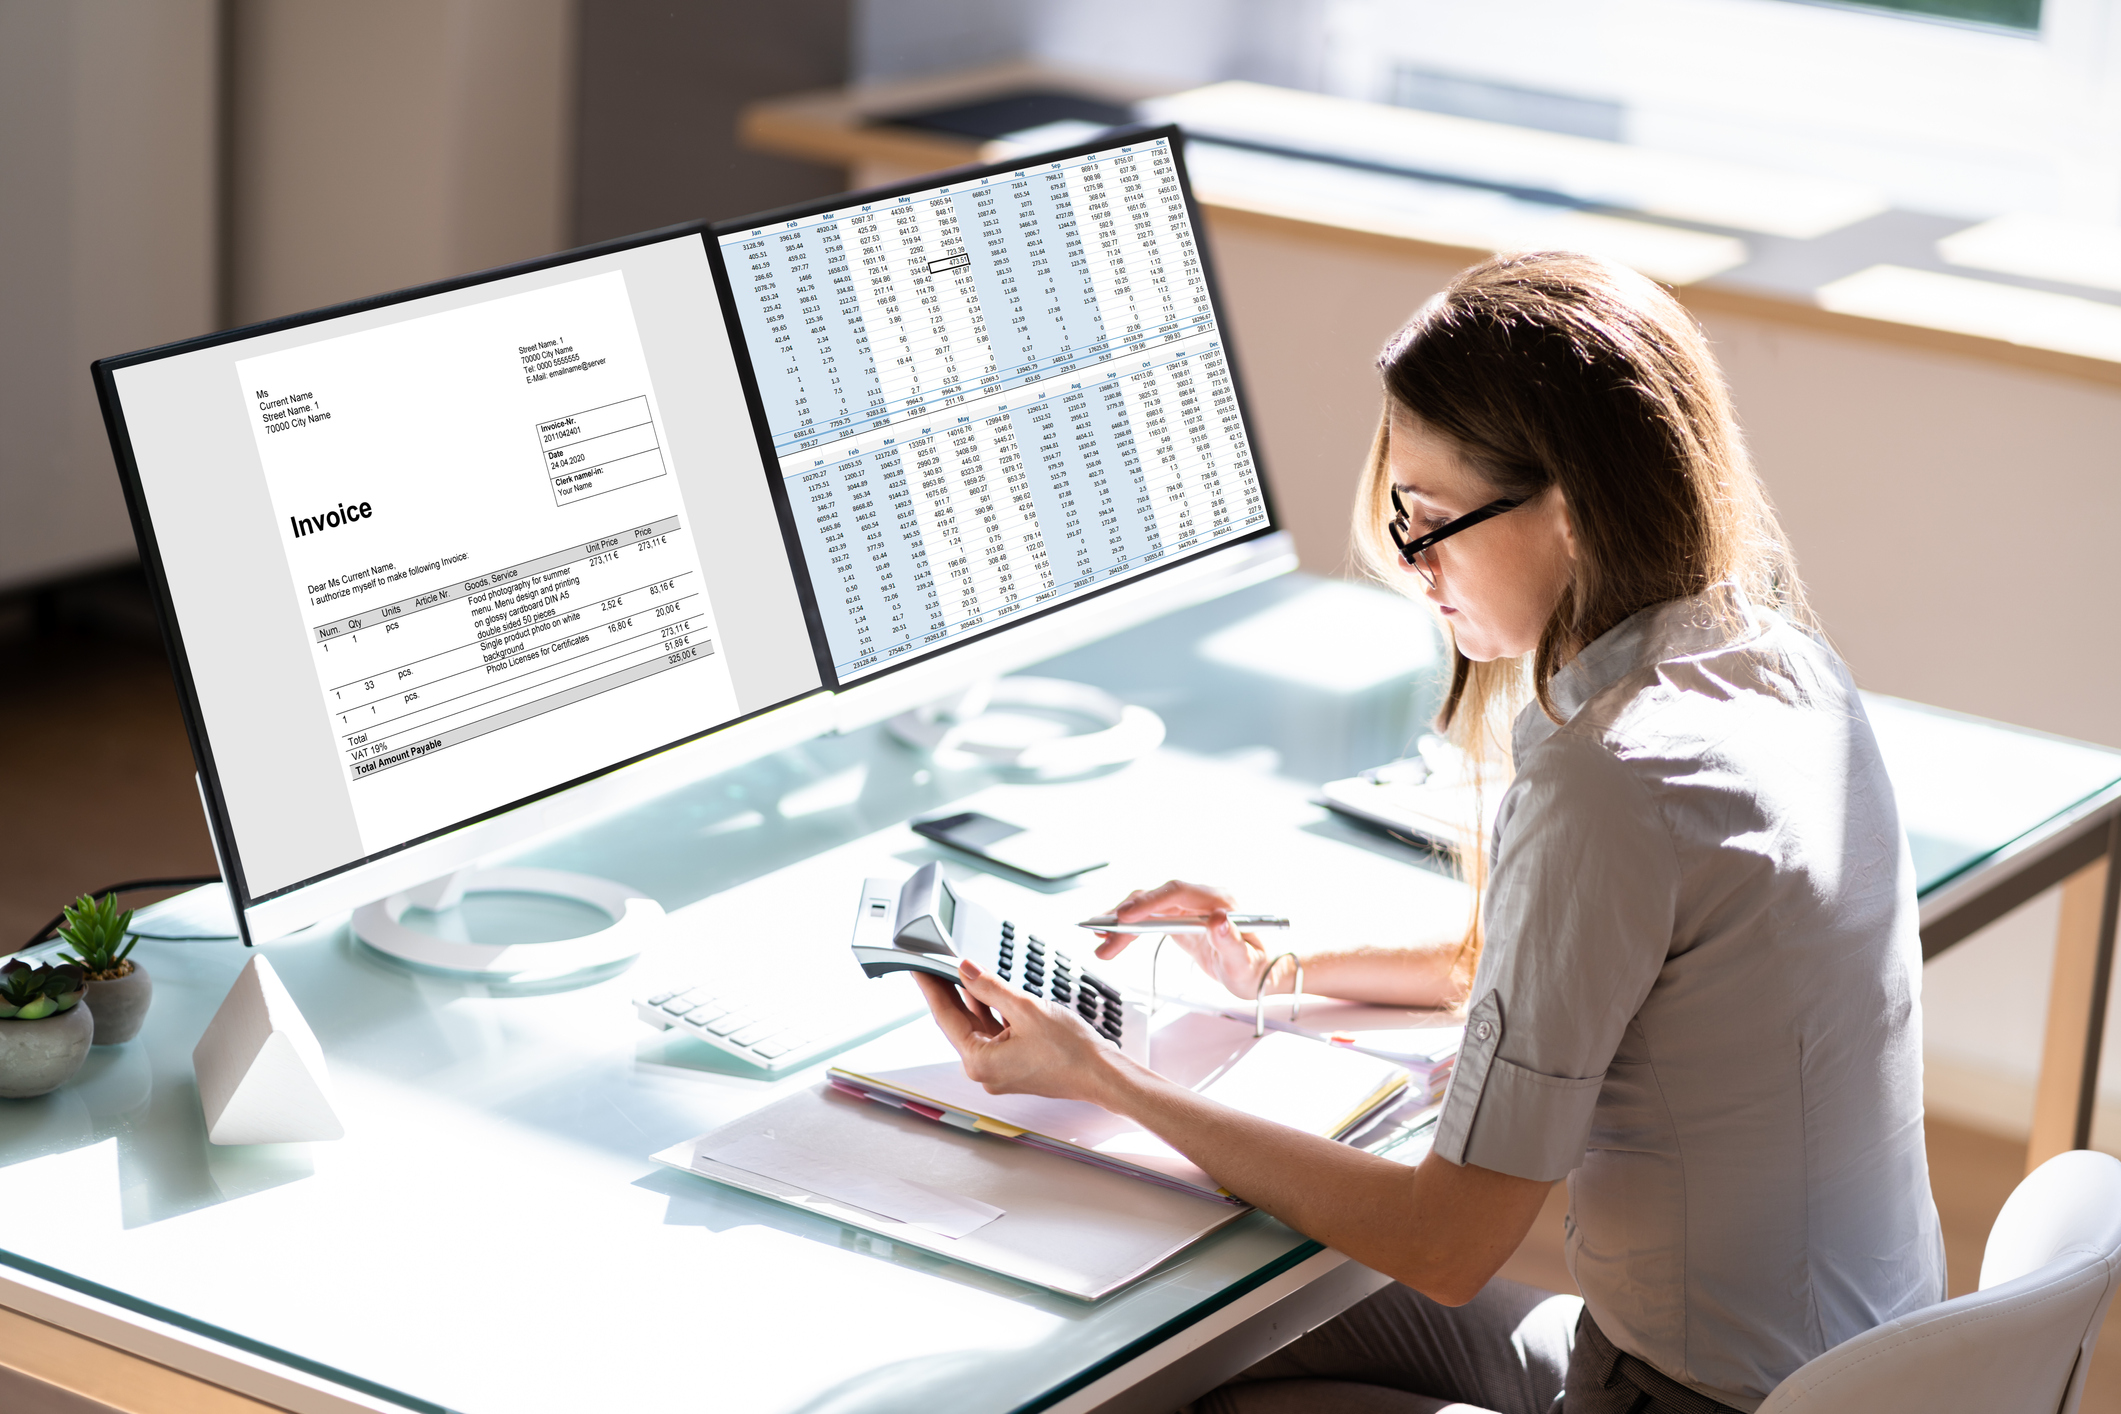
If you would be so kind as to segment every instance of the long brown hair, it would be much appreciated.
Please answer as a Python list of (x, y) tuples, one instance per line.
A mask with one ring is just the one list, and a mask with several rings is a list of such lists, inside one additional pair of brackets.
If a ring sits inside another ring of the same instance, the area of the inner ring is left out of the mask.
[(1372, 574), (1392, 585), (1406, 584), (1383, 528), (1389, 517), (1389, 412), (1394, 403), (1449, 441), (1499, 496), (1528, 499), (1558, 486), (1576, 539), (1573, 574), (1527, 663), (1475, 664), (1452, 648), (1452, 679), (1438, 723), (1477, 755), (1487, 757), (1506, 699), (1527, 694), (1558, 722), (1550, 688), (1553, 676), (1579, 650), (1639, 610), (1732, 580), (1757, 604), (1814, 626), (1781, 527), (1753, 469), (1718, 366), (1698, 325), (1666, 291), (1633, 271), (1567, 252), (1494, 257), (1461, 273), (1393, 338), (1379, 358), (1387, 401), (1356, 510), (1357, 549)]
[[(1668, 292), (1633, 271), (1573, 253), (1535, 253), (1496, 257), (1462, 272), (1394, 337), (1378, 359), (1387, 400), (1355, 511), (1355, 545), (1369, 573), (1397, 589), (1410, 587), (1388, 538), (1390, 415), (1394, 404), (1446, 439), (1499, 496), (1528, 500), (1558, 486), (1577, 548), (1570, 578), (1528, 659), (1475, 663), (1451, 646), (1452, 677), (1437, 724), (1482, 767), (1507, 766), (1510, 720), (1528, 698), (1558, 722), (1551, 679), (1577, 652), (1639, 610), (1733, 581), (1754, 603), (1816, 630), (1779, 522), (1755, 475), (1720, 370), (1698, 325)], [(1457, 970), (1467, 973), (1479, 950), (1479, 896), (1486, 880), (1486, 840), (1466, 860), (1477, 901)]]

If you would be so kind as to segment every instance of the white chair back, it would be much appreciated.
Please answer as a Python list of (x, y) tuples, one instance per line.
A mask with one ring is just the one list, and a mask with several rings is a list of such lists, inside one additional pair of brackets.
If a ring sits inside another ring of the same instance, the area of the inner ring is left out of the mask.
[(2121, 1274), (2121, 1159), (2091, 1151), (2070, 1151), (2050, 1160), (2021, 1182), (1994, 1223), (1986, 1249), (1980, 1291), (1912, 1313), (1852, 1338), (1801, 1367), (1771, 1392), (1757, 1414), (1944, 1414), (1949, 1411), (2076, 1414), (2099, 1330)]

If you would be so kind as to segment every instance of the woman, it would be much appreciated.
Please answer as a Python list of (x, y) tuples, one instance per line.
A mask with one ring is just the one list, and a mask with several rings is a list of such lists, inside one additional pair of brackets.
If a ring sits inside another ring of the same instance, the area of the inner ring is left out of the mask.
[[(1876, 745), (1847, 670), (1810, 627), (1793, 565), (1753, 473), (1706, 340), (1674, 300), (1640, 276), (1575, 256), (1536, 255), (1492, 260), (1461, 275), (1398, 335), (1381, 358), (1387, 403), (1356, 521), (1367, 555), (1438, 613), (1456, 652), (1442, 723), (1475, 756), (1506, 755), (1515, 772), (1481, 866), (1475, 928), (1460, 945), (1327, 952), (1304, 959), (1308, 990), (1384, 1003), (1467, 1004), (1468, 1028), (1431, 1155), (1411, 1169), (1219, 1107), (1122, 1058), (1068, 1011), (1043, 1005), (964, 965), (963, 991), (922, 977), (937, 1018), (987, 1089), (1089, 1100), (1140, 1121), (1248, 1201), (1399, 1282), (1204, 1399), (1215, 1410), (1435, 1410), (1452, 1401), (1499, 1411), (1706, 1411), (1753, 1408), (1791, 1370), (1863, 1329), (1944, 1298), (1944, 1256), (1927, 1178), (1921, 1123), (1917, 921), (1911, 864)], [(1582, 1302), (1491, 1280), (1562, 1177), (1571, 1183), (1567, 1251)], [(1269, 955), (1223, 923), (1189, 946), (1236, 995), (1253, 996)], [(1121, 921), (1235, 906), (1220, 891), (1174, 882), (1126, 899)]]

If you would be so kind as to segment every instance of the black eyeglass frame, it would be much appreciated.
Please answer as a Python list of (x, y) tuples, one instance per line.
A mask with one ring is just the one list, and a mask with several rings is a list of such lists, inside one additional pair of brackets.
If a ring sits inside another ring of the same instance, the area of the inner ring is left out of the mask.
[(1449, 522), (1433, 531), (1411, 540), (1401, 537), (1401, 524), (1410, 522), (1410, 514), (1401, 499), (1399, 487), (1391, 484), (1389, 491), (1395, 514), (1387, 528), (1405, 563), (1414, 568), (1434, 587), (1434, 576), (1419, 561), (1420, 555), (1442, 541), (1522, 505), (1524, 500), (1517, 498), (1504, 498), (1493, 501)]

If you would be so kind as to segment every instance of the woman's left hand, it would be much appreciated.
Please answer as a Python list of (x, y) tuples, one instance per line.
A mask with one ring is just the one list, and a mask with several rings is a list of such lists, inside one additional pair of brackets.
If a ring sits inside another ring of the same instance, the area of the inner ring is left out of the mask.
[(969, 960), (962, 960), (959, 968), (963, 991), (938, 977), (915, 972), (939, 1026), (962, 1058), (966, 1074), (992, 1094), (1029, 1094), (1059, 1099), (1097, 1100), (1117, 1052), (1073, 1011), (1030, 996), (998, 980)]

